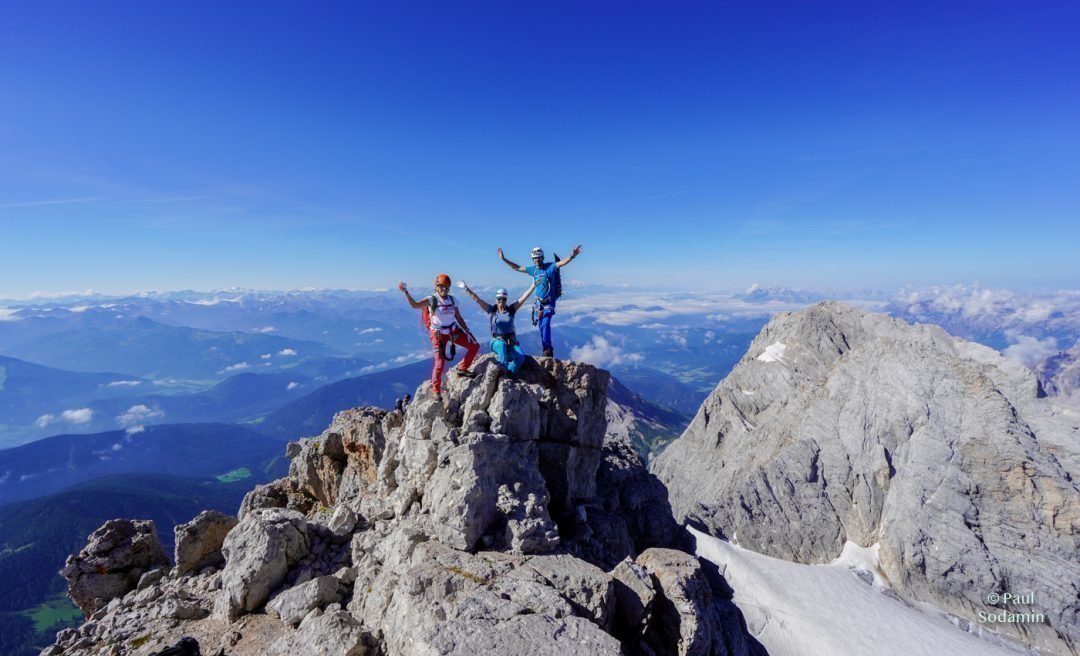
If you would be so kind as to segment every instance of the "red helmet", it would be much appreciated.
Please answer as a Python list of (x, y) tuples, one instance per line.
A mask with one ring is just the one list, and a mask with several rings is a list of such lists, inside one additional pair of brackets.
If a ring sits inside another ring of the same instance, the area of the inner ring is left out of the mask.
[(438, 274), (435, 279), (435, 285), (437, 286), (444, 285), (450, 288), (451, 284), (451, 278), (446, 274)]

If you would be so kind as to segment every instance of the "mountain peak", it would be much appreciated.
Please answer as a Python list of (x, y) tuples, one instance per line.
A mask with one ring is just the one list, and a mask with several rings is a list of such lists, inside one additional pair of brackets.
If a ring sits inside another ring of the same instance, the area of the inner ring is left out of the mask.
[(684, 434), (653, 462), (652, 470), (667, 484), (677, 518), (693, 518), (715, 535), (728, 536), (755, 551), (796, 562), (825, 563), (839, 556), (847, 540), (864, 547), (880, 543), (881, 568), (896, 591), (913, 600), (930, 601), (973, 622), (989, 591), (1038, 590), (1050, 624), (1003, 629), (1036, 646), (1055, 652), (1062, 649), (1061, 636), (1077, 636), (1075, 587), (1062, 582), (1080, 580), (1075, 534), (1080, 527), (1080, 494), (1076, 482), (1075, 459), (1040, 404), (1038, 382), (1030, 371), (991, 349), (955, 338), (936, 326), (916, 325), (827, 301), (799, 312), (778, 314), (764, 327), (737, 366), (714, 390)]
[[(404, 413), (368, 407), (339, 412), (325, 432), (288, 444), (289, 476), (251, 491), (241, 506), (238, 523), (212, 541), (197, 520), (177, 529), (177, 568), (99, 607), (81, 629), (61, 634), (51, 653), (90, 654), (99, 639), (128, 644), (147, 635), (145, 649), (159, 649), (187, 634), (198, 638), (206, 654), (224, 647), (229, 655), (314, 653), (343, 654), (618, 653), (726, 653), (726, 643), (753, 653), (740, 613), (733, 607), (712, 602), (724, 590), (694, 556), (679, 550), (682, 538), (661, 485), (649, 474), (620, 431), (607, 430), (609, 373), (590, 365), (546, 358), (531, 360), (512, 379), (488, 356), (477, 361), (474, 379), (449, 377), (440, 401), (424, 382)], [(225, 564), (182, 575), (180, 551), (199, 554), (200, 563), (220, 551)]]

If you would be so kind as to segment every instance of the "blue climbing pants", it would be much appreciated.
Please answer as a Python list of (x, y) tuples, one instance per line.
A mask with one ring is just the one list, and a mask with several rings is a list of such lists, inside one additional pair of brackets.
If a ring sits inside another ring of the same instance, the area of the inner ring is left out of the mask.
[(514, 375), (525, 359), (525, 356), (519, 345), (514, 344), (509, 346), (506, 341), (497, 338), (492, 340), (491, 345), (492, 350), (495, 354), (499, 363), (507, 369), (510, 374)]
[(550, 304), (541, 306), (538, 310), (539, 314), (538, 323), (542, 346), (543, 350), (553, 350), (551, 335), (551, 319), (555, 313), (555, 303), (553, 300)]

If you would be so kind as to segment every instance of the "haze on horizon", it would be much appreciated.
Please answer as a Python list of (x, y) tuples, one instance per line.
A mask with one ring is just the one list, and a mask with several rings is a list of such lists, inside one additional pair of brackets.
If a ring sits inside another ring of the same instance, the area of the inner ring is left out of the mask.
[(580, 282), (700, 289), (743, 289), (756, 282), (800, 288), (862, 289), (962, 283), (1014, 288), (1076, 288), (1075, 244), (1080, 243), (1080, 127), (1080, 57), (1072, 34), (1080, 8), (1063, 3), (1023, 6), (1002, 2), (941, 6), (895, 3), (659, 6), (564, 3), (559, 5), (339, 3), (308, 7), (279, 3), (60, 3), (11, 5), (0, 28), (0, 86), (13, 101), (0, 104), (0, 297), (20, 298), (39, 291), (169, 289), (388, 288), (400, 279), (423, 285), (439, 270), (480, 283), (514, 277), (494, 255), (500, 245), (521, 264), (536, 243), (561, 255), (580, 242), (586, 250), (567, 272)]

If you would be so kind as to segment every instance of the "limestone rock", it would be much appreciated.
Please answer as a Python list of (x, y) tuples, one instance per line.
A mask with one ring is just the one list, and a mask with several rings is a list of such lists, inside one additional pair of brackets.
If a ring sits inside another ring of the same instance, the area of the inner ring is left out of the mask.
[(229, 531), (238, 523), (237, 519), (216, 511), (203, 511), (189, 522), (174, 527), (175, 544), (174, 555), (176, 573), (181, 575), (210, 566), (220, 566), (224, 561), (221, 551), (224, 540)]
[(282, 592), (267, 604), (267, 610), (275, 614), (286, 624), (295, 625), (299, 623), (310, 610), (323, 607), (338, 600), (338, 580), (332, 576), (322, 576)]
[(881, 568), (898, 593), (911, 599), (931, 602), (974, 622), (988, 592), (1033, 591), (1048, 623), (998, 627), (1030, 645), (1051, 652), (1067, 652), (1080, 637), (1080, 490), (1070, 468), (1077, 462), (1075, 434), (1052, 420), (1033, 373), (988, 348), (952, 337), (936, 326), (915, 325), (830, 302), (796, 313), (780, 313), (760, 332), (739, 364), (708, 398), (684, 434), (653, 462), (652, 469), (669, 488), (676, 518), (696, 520), (715, 535), (734, 536), (742, 546), (776, 557), (806, 563), (825, 563), (837, 557), (847, 539), (865, 547), (880, 541)]
[(368, 648), (368, 640), (359, 622), (346, 611), (338, 610), (320, 614), (310, 614), (303, 619), (297, 630), (285, 632), (268, 647), (267, 656), (364, 656), (376, 652)]
[(226, 537), (222, 551), (226, 561), (222, 576), (222, 588), (214, 611), (217, 616), (232, 621), (242, 614), (261, 607), (271, 594), (285, 579), (288, 569), (308, 552), (307, 526), (303, 516), (298, 512), (285, 509), (259, 509), (248, 514)]
[(685, 552), (668, 549), (654, 548), (642, 553), (636, 561), (653, 580), (656, 591), (653, 611), (645, 635), (645, 641), (658, 654), (676, 654), (680, 656), (708, 656), (722, 650), (719, 643), (713, 648), (717, 637), (712, 618), (713, 598), (710, 585), (698, 560)]
[[(477, 359), (475, 379), (448, 378), (441, 401), (433, 398), (429, 383), (421, 384), (406, 414), (364, 407), (339, 412), (324, 433), (291, 443), (286, 452), (292, 460), (288, 477), (255, 489), (244, 498), (239, 520), (220, 545), (225, 567), (196, 569), (203, 556), (181, 557), (191, 575), (161, 579), (103, 609), (78, 633), (57, 638), (66, 656), (90, 656), (103, 639), (120, 645), (151, 638), (137, 653), (154, 653), (184, 635), (198, 637), (205, 653), (253, 656), (296, 654), (411, 656), (418, 654), (603, 654), (650, 653), (643, 639), (656, 603), (648, 594), (654, 579), (634, 569), (646, 579), (620, 583), (604, 570), (658, 542), (667, 547), (677, 532), (664, 491), (618, 434), (607, 435), (607, 373), (588, 365), (551, 359), (529, 360), (513, 379), (486, 357)], [(619, 587), (629, 590), (632, 582), (639, 608), (617, 601)], [(186, 530), (199, 537), (204, 517)], [(715, 617), (692, 618), (713, 627)], [(630, 620), (618, 618), (622, 608), (629, 609)]]
[(89, 536), (87, 545), (76, 555), (69, 556), (60, 574), (68, 581), (68, 594), (76, 605), (88, 616), (102, 608), (110, 601), (136, 588), (142, 574), (151, 569), (169, 565), (169, 560), (158, 538), (153, 521), (117, 519), (108, 521)]

